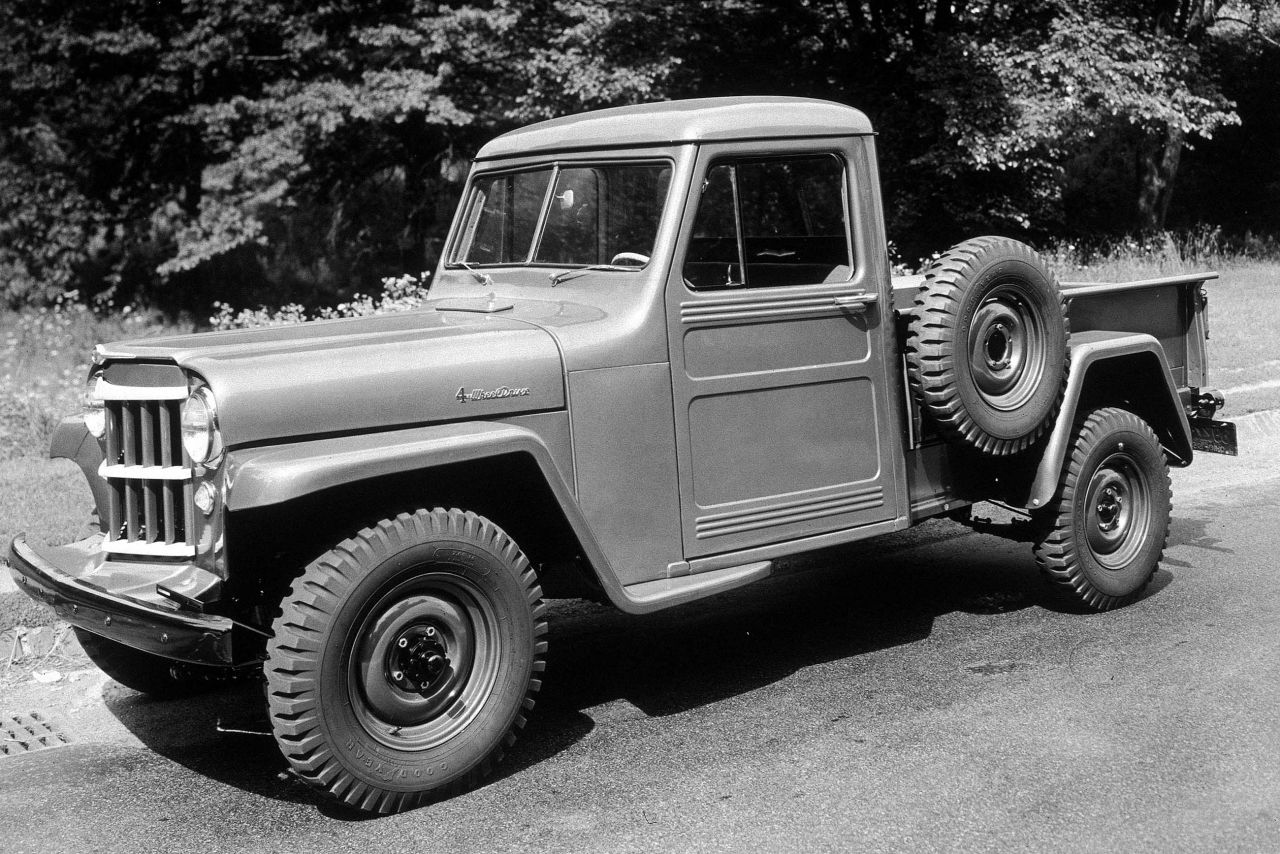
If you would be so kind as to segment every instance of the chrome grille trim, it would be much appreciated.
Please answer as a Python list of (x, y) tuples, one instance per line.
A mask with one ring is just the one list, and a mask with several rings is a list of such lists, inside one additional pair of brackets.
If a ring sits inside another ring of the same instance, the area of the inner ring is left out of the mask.
[(185, 543), (179, 544), (149, 543), (125, 541), (108, 541), (103, 543), (103, 550), (110, 553), (123, 555), (180, 558), (189, 558), (196, 556), (196, 547)]
[(134, 401), (151, 401), (184, 400), (188, 395), (188, 389), (184, 387), (174, 387), (123, 386), (110, 383), (99, 377), (94, 392), (94, 396), (101, 400)]
[(107, 413), (106, 457), (98, 472), (108, 482), (107, 537), (102, 547), (105, 552), (118, 555), (171, 558), (190, 558), (196, 555), (193, 495), (194, 469), (183, 453), (181, 441), (180, 408), (186, 389), (178, 397), (176, 388), (113, 385), (100, 380), (95, 393), (102, 395)]
[(99, 468), (99, 474), (106, 478), (115, 478), (157, 480), (188, 480), (193, 478), (194, 474), (191, 469), (174, 466), (122, 465), (108, 465), (104, 462)]

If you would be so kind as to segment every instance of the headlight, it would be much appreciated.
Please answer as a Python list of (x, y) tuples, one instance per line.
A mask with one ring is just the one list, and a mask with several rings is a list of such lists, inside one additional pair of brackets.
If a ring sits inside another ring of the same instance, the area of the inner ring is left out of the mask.
[(221, 438), (218, 430), (216, 410), (212, 394), (208, 388), (202, 386), (195, 389), (183, 404), (181, 412), (181, 426), (183, 446), (187, 454), (195, 464), (204, 464), (215, 459), (221, 454), (222, 448)]
[(97, 439), (103, 438), (106, 428), (106, 414), (104, 401), (96, 396), (96, 386), (102, 375), (101, 370), (95, 370), (90, 375), (84, 395), (84, 411), (83, 418), (86, 429)]

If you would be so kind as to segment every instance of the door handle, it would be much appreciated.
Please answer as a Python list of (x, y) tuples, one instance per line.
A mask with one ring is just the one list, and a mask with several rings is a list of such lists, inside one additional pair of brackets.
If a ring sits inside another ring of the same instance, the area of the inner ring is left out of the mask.
[(865, 313), (868, 307), (877, 301), (877, 294), (864, 292), (857, 294), (836, 296), (832, 299), (836, 306), (853, 314), (860, 314)]

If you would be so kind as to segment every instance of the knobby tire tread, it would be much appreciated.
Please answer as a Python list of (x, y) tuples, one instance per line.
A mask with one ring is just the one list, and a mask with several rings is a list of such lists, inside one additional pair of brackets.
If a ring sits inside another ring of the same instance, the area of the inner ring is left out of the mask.
[[(961, 283), (969, 280), (982, 269), (986, 257), (999, 252), (1003, 258), (1017, 258), (1035, 267), (1042, 263), (1036, 253), (1023, 243), (1006, 238), (988, 236), (970, 239), (949, 249), (928, 267), (914, 301), (916, 307), (905, 347), (908, 366), (908, 383), (917, 399), (932, 417), (945, 437), (990, 456), (1007, 456), (1019, 453), (1032, 445), (1053, 423), (1063, 399), (1069, 362), (1065, 346), (1061, 373), (1055, 376), (1060, 389), (1049, 412), (1035, 429), (1020, 437), (1003, 438), (987, 434), (965, 409), (959, 390), (954, 366), (957, 359), (968, 359), (967, 342), (957, 340), (956, 319), (961, 315), (960, 304), (966, 290)], [(1064, 338), (1069, 336), (1070, 329), (1063, 299), (1054, 286), (1064, 326)]]
[(1055, 506), (1039, 517), (1041, 532), (1033, 548), (1037, 562), (1044, 576), (1061, 594), (1091, 610), (1108, 611), (1128, 604), (1138, 598), (1154, 576), (1167, 544), (1172, 502), (1172, 486), (1167, 467), (1163, 474), (1169, 501), (1162, 521), (1164, 532), (1157, 555), (1145, 577), (1135, 590), (1124, 596), (1110, 595), (1098, 589), (1085, 574), (1080, 555), (1082, 532), (1074, 531), (1074, 497), (1090, 452), (1116, 426), (1107, 427), (1109, 420), (1146, 436), (1158, 449), (1159, 441), (1147, 423), (1129, 411), (1114, 407), (1107, 407), (1090, 412), (1079, 425), (1069, 459), (1061, 477)]
[(372, 786), (347, 771), (330, 750), (320, 727), (320, 706), (315, 675), (319, 672), (321, 650), (312, 643), (310, 650), (295, 624), (315, 621), (319, 613), (332, 620), (345, 597), (370, 568), (404, 548), (432, 537), (454, 537), (484, 544), (513, 568), (533, 613), (533, 669), (519, 707), (526, 712), (534, 707), (545, 665), (547, 623), (542, 593), (536, 573), (516, 544), (498, 526), (470, 511), (438, 508), (402, 514), (361, 531), (310, 563), (294, 582), (274, 626), (274, 638), (268, 642), (268, 659), (273, 666), (266, 668), (269, 712), (277, 740), (296, 777), (358, 811), (388, 813), (406, 810), (474, 787), (491, 772), (527, 721), (524, 713), (517, 713), (510, 728), (474, 768), (444, 786), (427, 792), (385, 791)]

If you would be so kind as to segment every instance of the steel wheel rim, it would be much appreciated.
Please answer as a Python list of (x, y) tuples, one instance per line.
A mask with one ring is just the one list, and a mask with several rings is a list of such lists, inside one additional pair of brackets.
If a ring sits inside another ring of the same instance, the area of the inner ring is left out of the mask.
[(1098, 564), (1108, 570), (1117, 571), (1128, 567), (1144, 546), (1151, 527), (1151, 501), (1146, 476), (1135, 460), (1127, 452), (1117, 451), (1106, 458), (1093, 473), (1084, 496), (1086, 538), (1091, 553)]
[[(425, 750), (445, 742), (467, 728), (483, 708), (495, 684), (501, 658), (501, 643), (497, 617), (487, 597), (469, 580), (452, 572), (421, 573), (387, 588), (364, 613), (348, 649), (347, 688), (352, 710), (362, 727), (379, 742), (396, 750)], [(432, 654), (444, 657), (444, 666), (435, 671), (427, 665)]]
[(1046, 367), (1045, 322), (1034, 305), (1027, 300), (1015, 284), (1001, 284), (991, 290), (976, 311), (971, 322), (967, 341), (970, 371), (978, 392), (986, 404), (999, 411), (1013, 411), (1023, 406), (1036, 392), (1045, 375)]

